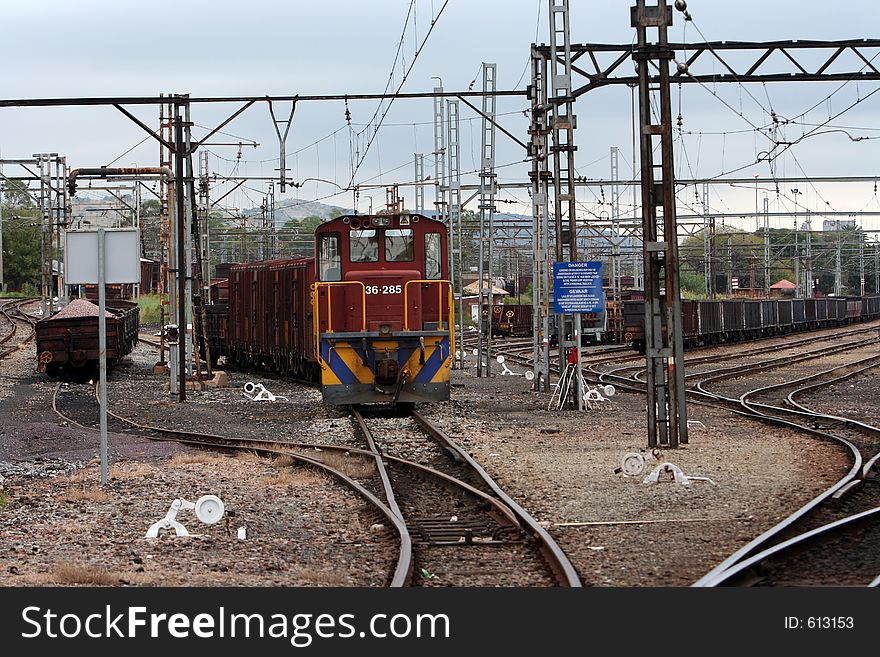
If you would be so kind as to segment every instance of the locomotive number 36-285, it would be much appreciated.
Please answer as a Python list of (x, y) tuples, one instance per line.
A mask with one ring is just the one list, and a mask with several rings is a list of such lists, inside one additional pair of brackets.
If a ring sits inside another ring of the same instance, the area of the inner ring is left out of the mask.
[(381, 294), (400, 294), (402, 291), (402, 285), (385, 285), (381, 286), (373, 285), (367, 285), (365, 288), (366, 294), (370, 295)]

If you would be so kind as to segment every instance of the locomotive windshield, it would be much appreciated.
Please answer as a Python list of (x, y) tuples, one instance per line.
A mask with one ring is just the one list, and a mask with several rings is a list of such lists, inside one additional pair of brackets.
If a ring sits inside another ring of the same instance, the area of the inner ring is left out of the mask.
[(364, 230), (351, 230), (349, 234), (349, 240), (350, 258), (351, 262), (377, 262), (379, 258), (379, 237), (376, 230), (372, 229), (366, 229)]
[(431, 280), (437, 280), (442, 278), (441, 253), (441, 238), (440, 233), (425, 233), (425, 278)]
[(341, 260), (338, 246), (339, 242), (339, 238), (338, 234), (324, 234), (320, 236), (319, 253), (319, 271), (321, 281), (341, 281)]
[(412, 229), (387, 229), (385, 232), (385, 261), (389, 262), (414, 261), (414, 241)]

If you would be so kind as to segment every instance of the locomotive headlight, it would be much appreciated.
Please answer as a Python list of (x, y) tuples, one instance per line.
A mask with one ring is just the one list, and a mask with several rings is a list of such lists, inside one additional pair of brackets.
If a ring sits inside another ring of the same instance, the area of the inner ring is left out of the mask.
[(381, 324), (379, 328), (380, 335), (381, 334), (389, 334), (391, 330), (391, 328), (389, 324)]
[(372, 219), (372, 223), (376, 226), (390, 226), (390, 217), (386, 216), (377, 216)]

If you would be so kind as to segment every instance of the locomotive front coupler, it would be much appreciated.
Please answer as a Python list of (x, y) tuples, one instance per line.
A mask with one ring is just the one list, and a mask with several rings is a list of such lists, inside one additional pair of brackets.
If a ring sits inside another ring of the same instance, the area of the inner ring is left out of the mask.
[(392, 403), (397, 403), (403, 388), (407, 381), (409, 377), (409, 371), (406, 369), (404, 369), (399, 379)]

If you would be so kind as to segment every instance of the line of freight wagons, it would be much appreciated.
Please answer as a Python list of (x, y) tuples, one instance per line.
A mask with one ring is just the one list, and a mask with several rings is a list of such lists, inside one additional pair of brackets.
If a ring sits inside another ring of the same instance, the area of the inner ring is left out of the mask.
[[(682, 300), (682, 333), (685, 346), (691, 346), (750, 339), (784, 334), (796, 331), (836, 326), (877, 318), (880, 314), (880, 296), (863, 297), (780, 300), (714, 300), (700, 301)], [(644, 301), (628, 301), (624, 303), (625, 341), (633, 343), (634, 348), (644, 351)]]

